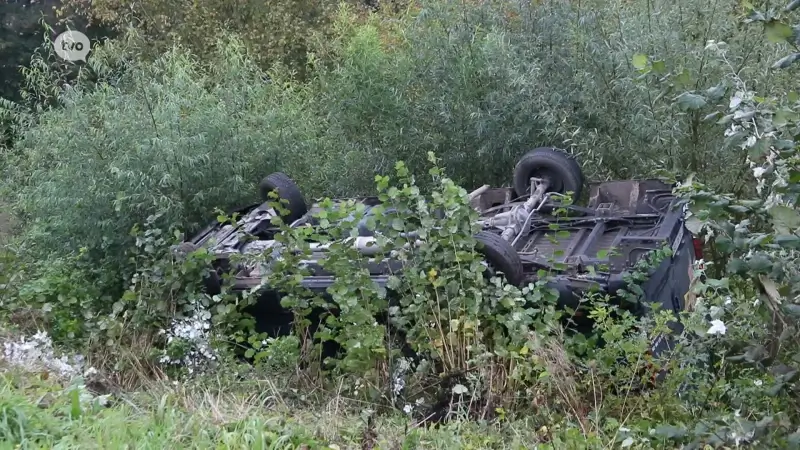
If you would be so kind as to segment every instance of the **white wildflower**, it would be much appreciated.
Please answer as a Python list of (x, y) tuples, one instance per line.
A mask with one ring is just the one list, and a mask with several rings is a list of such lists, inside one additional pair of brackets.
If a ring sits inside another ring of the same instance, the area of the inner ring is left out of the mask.
[(111, 396), (110, 394), (104, 394), (106, 395), (101, 395), (97, 397), (96, 397), (95, 401), (96, 401), (98, 405), (105, 407), (109, 406), (110, 401), (109, 400)]
[(407, 414), (411, 414), (411, 413), (413, 410), (413, 406), (409, 404), (406, 404), (403, 409), (403, 411)]
[(741, 145), (741, 149), (742, 147), (743, 149), (753, 147), (756, 143), (757, 142), (757, 138), (756, 137), (751, 135), (746, 139), (745, 143)]
[(211, 322), (211, 313), (198, 302), (194, 302), (195, 310), (187, 317), (174, 319), (170, 328), (166, 331), (168, 344), (178, 340), (189, 343), (189, 350), (181, 358), (173, 359), (166, 355), (161, 355), (160, 363), (182, 366), (186, 367), (190, 374), (198, 370), (203, 370), (209, 365), (217, 360), (217, 356), (211, 346)]
[(397, 378), (394, 380), (393, 387), (393, 392), (395, 396), (398, 396), (403, 390), (405, 386), (405, 380), (401, 378)]
[(16, 341), (3, 343), (3, 359), (9, 364), (30, 371), (44, 370), (55, 373), (64, 378), (71, 378), (80, 374), (83, 370), (83, 357), (79, 355), (57, 355), (53, 347), (52, 340), (46, 332), (40, 331), (29, 338), (22, 336)]
[(453, 387), (452, 392), (455, 394), (459, 395), (466, 394), (468, 391), (467, 387), (461, 384), (457, 384), (457, 385)]
[(741, 127), (737, 125), (733, 124), (726, 130), (725, 129), (724, 136), (727, 137), (731, 136), (735, 134), (739, 131)]
[(754, 385), (758, 387), (759, 387), (763, 385), (763, 381), (761, 380), (754, 380)]
[(762, 194), (764, 188), (766, 184), (766, 180), (763, 178), (759, 178), (757, 184), (756, 189), (757, 193)]
[(404, 358), (400, 358), (397, 362), (393, 375), (393, 392), (395, 396), (399, 395), (405, 387), (405, 381), (404, 376), (410, 368), (410, 362)]
[(727, 329), (724, 323), (720, 319), (716, 319), (711, 321), (711, 327), (708, 329), (707, 334), (717, 334), (724, 335)]

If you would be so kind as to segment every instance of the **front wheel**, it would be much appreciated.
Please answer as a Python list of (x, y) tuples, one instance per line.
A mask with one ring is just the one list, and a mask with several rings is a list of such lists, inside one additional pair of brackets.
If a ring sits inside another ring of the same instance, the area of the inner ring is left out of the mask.
[(289, 211), (282, 217), (285, 222), (291, 223), (304, 216), (308, 211), (306, 203), (301, 191), (294, 181), (285, 174), (280, 172), (276, 172), (267, 176), (260, 182), (259, 187), (260, 194), (262, 201), (267, 202), (272, 200), (269, 195), (271, 191), (276, 191), (280, 200), (285, 200), (282, 206)]

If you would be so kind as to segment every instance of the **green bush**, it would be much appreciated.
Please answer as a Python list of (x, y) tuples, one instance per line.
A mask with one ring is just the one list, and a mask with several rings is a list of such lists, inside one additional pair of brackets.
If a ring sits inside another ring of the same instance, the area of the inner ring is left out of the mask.
[[(449, 379), (448, 385), (498, 395), (497, 402), (525, 381), (527, 366), (514, 367), (532, 333), (546, 334), (557, 324), (559, 315), (555, 312), (556, 291), (544, 287), (546, 276), (534, 286), (520, 290), (497, 279), (487, 280), (485, 261), (476, 249), (477, 213), (468, 205), (467, 192), (443, 174), (436, 158), (429, 154), (432, 164), (428, 179), (433, 188), (425, 193), (402, 161), (396, 164), (396, 177), (376, 175), (378, 195), (383, 209), (392, 208), (396, 212), (384, 214), (376, 210), (367, 223), (378, 232), (377, 247), (393, 252), (393, 258), (404, 263), (402, 273), (390, 277), (386, 288), (380, 288), (373, 283), (366, 268), (354, 269), (372, 259), (359, 253), (350, 242), (351, 231), (364, 214), (364, 205), (357, 203), (335, 204), (326, 199), (319, 214), (322, 228), (317, 232), (309, 227), (287, 228), (277, 238), (283, 247), (281, 260), (272, 262), (271, 273), (263, 280), (266, 284), (289, 294), (281, 302), (300, 318), (306, 318), (315, 309), (338, 311), (337, 315), (325, 314), (315, 336), (322, 342), (334, 341), (341, 345), (344, 354), (333, 366), (337, 373), (355, 377), (378, 389), (358, 392), (369, 401), (389, 400), (398, 405), (400, 392), (391, 386), (407, 384), (410, 392), (427, 383), (430, 377), (442, 376)], [(310, 256), (311, 243), (329, 245), (330, 252), (322, 263), (326, 271), (334, 274), (336, 281), (327, 291), (330, 300), (301, 288), (297, 284), (304, 273), (299, 261)], [(421, 357), (420, 367), (413, 374), (403, 356), (403, 349), (410, 349)], [(296, 326), (298, 335), (306, 338), (309, 321), (299, 321)], [(375, 322), (387, 312), (387, 323)], [(435, 211), (442, 211), (444, 218), (436, 218)], [(403, 235), (414, 231), (416, 238)], [(392, 374), (380, 369), (389, 366)], [(421, 389), (418, 395), (430, 395)], [(497, 388), (504, 385), (507, 391)]]
[[(670, 332), (666, 322), (676, 317), (668, 310), (637, 318), (601, 296), (588, 294), (584, 309), (597, 323), (590, 336), (574, 334), (558, 319), (570, 317), (554, 309), (554, 294), (543, 286), (548, 274), (544, 273), (538, 283), (520, 290), (483, 276), (483, 267), (473, 239), (475, 217), (461, 190), (434, 164), (429, 177), (435, 187), (425, 192), (403, 163), (396, 164), (396, 177), (376, 176), (379, 198), (398, 213), (377, 215), (368, 223), (380, 232), (377, 246), (396, 250), (394, 257), (405, 262), (402, 275), (392, 276), (388, 292), (375, 287), (365, 270), (353, 269), (368, 260), (347, 244), (351, 229), (364, 214), (357, 204), (322, 202), (319, 231), (308, 227), (288, 229), (277, 238), (284, 247), (264, 283), (289, 293), (282, 302), (303, 320), (316, 308), (339, 311), (339, 315), (325, 315), (314, 337), (321, 343), (332, 339), (345, 351), (331, 362), (339, 392), (346, 392), (356, 400), (393, 406), (420, 420), (433, 416), (443, 420), (489, 419), (500, 422), (522, 418), (544, 425), (541, 438), (565, 445), (594, 437), (599, 448), (610, 443), (632, 448), (660, 448), (684, 445), (694, 447), (749, 444), (782, 448), (798, 441), (795, 401), (798, 341), (787, 316), (772, 325), (774, 300), (758, 294), (759, 277), (753, 272), (715, 278), (699, 266), (694, 269), (698, 281), (690, 288), (699, 298), (695, 306), (679, 314), (686, 331), (675, 338), (670, 360), (655, 360), (648, 350), (657, 335)], [(337, 278), (326, 299), (297, 286), (304, 271), (298, 261), (307, 258), (312, 243), (328, 244), (330, 252), (322, 265)], [(260, 337), (250, 356), (268, 355), (284, 343), (262, 345)], [(309, 349), (308, 322), (299, 320), (296, 332), (303, 340), (298, 347)], [(639, 267), (645, 272), (670, 253), (656, 252)], [(421, 243), (406, 246), (411, 240), (400, 233), (415, 230)], [(678, 191), (694, 200), (691, 181)], [(419, 359), (410, 362), (401, 350), (410, 347)], [(650, 382), (660, 370), (666, 370), (666, 378), (654, 385)], [(386, 309), (390, 312), (386, 324), (375, 321)], [(434, 210), (444, 210), (444, 219), (433, 219)], [(332, 378), (327, 376), (315, 379), (325, 386)], [(647, 302), (632, 289), (633, 299)], [(318, 359), (319, 349), (305, 354)], [(773, 325), (783, 324), (778, 337)], [(692, 200), (692, 210), (704, 207)], [(319, 375), (306, 368), (306, 376)]]
[(189, 48), (196, 54), (206, 55), (215, 51), (219, 34), (231, 32), (236, 33), (262, 68), (267, 68), (277, 63), (286, 64), (301, 77), (307, 68), (307, 52), (315, 41), (329, 38), (333, 31), (331, 22), (339, 5), (343, 3), (365, 10), (366, 4), (361, 1), (343, 0), (328, 0), (316, 2), (291, 2), (276, 0), (256, 2), (233, 2), (213, 0), (147, 0), (133, 4), (125, 1), (105, 0), (88, 2), (84, 0), (65, 0), (57, 10), (60, 16), (85, 18), (115, 30), (124, 30), (133, 23), (144, 35), (148, 45), (142, 49), (142, 55), (152, 57), (176, 44)]
[[(348, 15), (340, 19), (340, 39), (318, 50), (319, 64), (331, 70), (318, 70), (320, 108), (330, 121), (330, 132), (338, 134), (348, 143), (340, 166), (363, 174), (390, 167), (393, 158), (401, 158), (415, 171), (428, 151), (434, 151), (458, 182), (468, 186), (508, 181), (508, 168), (524, 150), (541, 145), (557, 145), (580, 153), (589, 178), (651, 176), (665, 169), (685, 175), (695, 172), (716, 188), (742, 191), (740, 166), (744, 161), (743, 153), (724, 139), (719, 125), (705, 117), (714, 111), (710, 105), (726, 94), (730, 86), (721, 82), (729, 68), (705, 52), (708, 39), (727, 40), (731, 61), (765, 93), (791, 84), (791, 77), (762, 70), (756, 62), (774, 57), (775, 51), (736, 26), (738, 7), (728, 2), (658, 1), (639, 0), (630, 2), (483, 2), (467, 7), (462, 2), (443, 1), (424, 4), (399, 23), (377, 18), (367, 25), (353, 25)], [(697, 95), (698, 104), (687, 104), (685, 91)], [(363, 184), (347, 190), (364, 190)], [(644, 57), (642, 71), (635, 70)]]
[[(117, 269), (125, 262), (124, 254), (132, 245), (131, 229), (155, 214), (161, 219), (157, 226), (166, 227), (173, 225), (192, 232), (213, 218), (213, 209), (237, 207), (257, 199), (256, 185), (263, 176), (279, 168), (302, 179), (312, 169), (302, 155), (315, 151), (322, 128), (302, 106), (302, 94), (285, 91), (278, 75), (267, 83), (234, 42), (221, 49), (215, 73), (199, 73), (191, 57), (177, 48), (151, 64), (128, 60), (116, 76), (91, 88), (80, 84), (63, 90), (59, 97), (64, 107), (47, 109), (22, 133), (5, 165), (6, 185), (14, 195), (13, 201), (25, 223), (33, 248), (63, 254), (86, 248), (98, 259), (98, 266), (113, 260)], [(102, 65), (106, 55), (99, 49), (94, 56), (96, 65)], [(107, 48), (113, 55), (128, 49)]]

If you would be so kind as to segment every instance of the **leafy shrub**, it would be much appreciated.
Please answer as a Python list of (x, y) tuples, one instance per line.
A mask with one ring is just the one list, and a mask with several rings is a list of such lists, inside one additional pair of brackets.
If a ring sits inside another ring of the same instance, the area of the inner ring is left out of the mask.
[[(220, 50), (216, 74), (200, 74), (188, 55), (176, 49), (150, 65), (127, 60), (117, 76), (94, 87), (74, 86), (61, 91), (62, 108), (45, 110), (23, 134), (6, 162), (6, 184), (25, 223), (34, 249), (65, 254), (85, 247), (101, 266), (111, 262), (114, 271), (125, 265), (125, 252), (132, 247), (131, 229), (153, 215), (159, 218), (158, 228), (174, 225), (191, 232), (208, 221), (215, 207), (234, 208), (250, 202), (257, 196), (255, 187), (259, 179), (279, 167), (290, 173), (308, 173), (303, 160), (292, 160), (291, 156), (312, 151), (319, 127), (300, 106), (281, 106), (286, 95), (279, 81), (264, 83), (261, 72), (242, 56), (242, 49), (234, 42)], [(100, 49), (94, 57), (100, 66), (104, 55)], [(112, 47), (107, 50), (116, 56), (120, 50)]]
[[(728, 68), (705, 53), (706, 40), (724, 36), (735, 64), (766, 92), (792, 83), (790, 77), (761, 70), (754, 62), (774, 57), (775, 51), (734, 26), (739, 9), (729, 2), (643, 1), (625, 2), (481, 2), (467, 7), (459, 2), (443, 1), (424, 4), (399, 23), (375, 20), (365, 25), (352, 25), (348, 15), (340, 19), (338, 40), (318, 50), (319, 65), (333, 69), (319, 72), (319, 98), (333, 133), (341, 134), (348, 144), (338, 167), (363, 174), (391, 167), (394, 157), (405, 160), (413, 172), (419, 169), (428, 150), (439, 154), (457, 182), (467, 186), (508, 181), (507, 169), (523, 151), (542, 145), (557, 145), (580, 153), (588, 176), (621, 178), (651, 176), (664, 169), (684, 175), (694, 171), (722, 189), (747, 189), (736, 176), (745, 156), (726, 144), (719, 125), (705, 117), (712, 112), (710, 104), (725, 95), (727, 86), (718, 83)], [(362, 192), (368, 186), (354, 185), (346, 190)]]
[[(352, 248), (351, 232), (365, 211), (355, 203), (323, 201), (318, 216), (321, 230), (306, 227), (287, 229), (279, 236), (281, 260), (268, 259), (273, 275), (266, 275), (263, 283), (288, 293), (282, 303), (297, 313), (297, 335), (307, 340), (301, 348), (334, 340), (343, 350), (328, 367), (348, 381), (348, 390), (359, 399), (389, 404), (419, 418), (490, 417), (498, 421), (524, 414), (551, 427), (574, 427), (581, 436), (601, 435), (601, 441), (645, 448), (673, 445), (785, 445), (798, 439), (792, 427), (799, 422), (793, 400), (797, 372), (791, 362), (798, 347), (789, 328), (783, 328), (779, 357), (766, 367), (768, 351), (757, 343), (776, 339), (749, 277), (713, 278), (698, 264), (693, 292), (700, 298), (693, 308), (679, 314), (686, 331), (673, 337), (675, 348), (668, 360), (655, 360), (648, 351), (655, 336), (672, 333), (666, 323), (677, 318), (664, 310), (638, 319), (601, 296), (587, 296), (586, 309), (595, 322), (594, 336), (577, 335), (562, 328), (563, 313), (554, 310), (554, 294), (542, 286), (548, 277), (543, 272), (541, 282), (519, 290), (496, 280), (488, 281), (473, 239), (475, 216), (465, 199), (466, 192), (447, 179), (435, 163), (430, 173), (435, 187), (424, 194), (404, 164), (396, 164), (397, 178), (376, 176), (383, 212), (368, 217), (369, 227), (378, 231), (377, 248), (394, 249), (393, 257), (403, 262), (403, 273), (391, 277), (388, 291), (377, 288), (362, 265), (371, 259)], [(317, 243), (329, 246), (323, 265), (336, 279), (324, 296), (305, 290), (296, 284), (305, 272), (300, 263)], [(552, 430), (545, 432), (549, 439), (570, 441), (578, 437)], [(669, 253), (658, 253), (640, 268), (645, 271)], [(663, 370), (666, 377), (654, 385), (650, 381)], [(305, 354), (318, 359), (319, 350)], [(259, 344), (252, 355), (265, 351)], [(320, 318), (314, 310), (326, 311)], [(310, 320), (321, 320), (318, 328)]]
[[(381, 205), (371, 210), (367, 226), (378, 230), (376, 248), (392, 251), (393, 258), (403, 263), (402, 274), (390, 276), (387, 287), (382, 289), (373, 283), (364, 265), (373, 259), (352, 248), (352, 231), (365, 212), (363, 203), (334, 203), (324, 199), (319, 217), (322, 229), (315, 231), (311, 227), (287, 228), (277, 238), (281, 245), (281, 259), (268, 261), (272, 269), (263, 282), (288, 294), (281, 302), (296, 312), (298, 336), (337, 342), (344, 353), (333, 362), (336, 373), (353, 376), (375, 389), (362, 393), (372, 400), (388, 399), (397, 404), (404, 392), (412, 392), (430, 376), (442, 374), (459, 397), (465, 388), (502, 396), (497, 387), (506, 383), (513, 385), (527, 375), (512, 368), (530, 334), (535, 332), (548, 333), (549, 323), (558, 322), (554, 311), (555, 293), (542, 287), (544, 282), (521, 291), (496, 279), (488, 283), (483, 257), (475, 251), (476, 213), (468, 204), (466, 192), (446, 177), (432, 158), (431, 178), (434, 188), (424, 195), (404, 163), (397, 162), (397, 181), (378, 175), (376, 181)], [(330, 249), (321, 265), (335, 276), (335, 283), (322, 295), (300, 288), (298, 282), (305, 273), (298, 261), (308, 257), (313, 245), (325, 245)], [(319, 328), (308, 321), (314, 310), (324, 310)], [(414, 372), (406, 359), (409, 350), (421, 358)]]

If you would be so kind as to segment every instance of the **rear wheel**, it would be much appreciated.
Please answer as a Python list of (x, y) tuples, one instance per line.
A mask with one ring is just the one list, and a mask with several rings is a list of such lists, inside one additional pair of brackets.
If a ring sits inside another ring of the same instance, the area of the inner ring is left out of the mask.
[(516, 286), (520, 286), (524, 279), (521, 259), (516, 251), (509, 242), (504, 239), (498, 234), (485, 231), (480, 231), (474, 236), (479, 243), (478, 252), (483, 255), (493, 271), (502, 272), (508, 283), (512, 284)]
[(522, 156), (515, 167), (513, 177), (514, 190), (518, 196), (522, 197), (530, 195), (530, 177), (546, 178), (550, 184), (546, 192), (554, 192), (562, 194), (573, 192), (573, 200), (577, 200), (582, 192), (584, 178), (580, 167), (575, 159), (563, 151), (548, 147), (533, 149)]
[(308, 209), (304, 198), (301, 191), (294, 181), (285, 174), (280, 172), (276, 172), (269, 175), (262, 180), (259, 185), (260, 196), (263, 202), (273, 201), (269, 194), (276, 189), (279, 199), (286, 201), (281, 203), (289, 212), (282, 216), (283, 220), (290, 223), (300, 218), (307, 213)]

